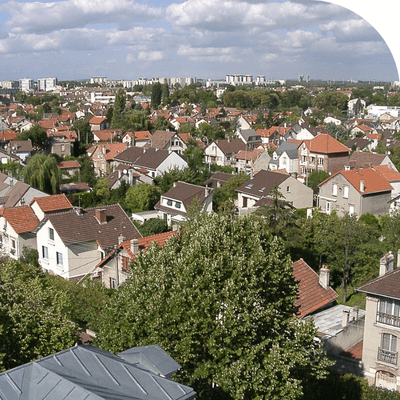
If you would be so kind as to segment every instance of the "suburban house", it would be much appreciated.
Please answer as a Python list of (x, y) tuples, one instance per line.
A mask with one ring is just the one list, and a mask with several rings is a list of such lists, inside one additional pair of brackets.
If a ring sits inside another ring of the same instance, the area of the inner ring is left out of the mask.
[(116, 168), (120, 163), (134, 167), (135, 169), (151, 178), (162, 175), (164, 173), (176, 169), (182, 170), (188, 168), (188, 164), (183, 156), (173, 151), (164, 150), (160, 149), (143, 147), (135, 147), (133, 146), (116, 155), (113, 159)]
[(8, 176), (0, 172), (0, 208), (2, 207), (6, 208), (15, 207), (28, 204), (36, 197), (42, 197), (49, 195), (29, 185), (14, 178)]
[(122, 137), (122, 142), (127, 143), (129, 147), (130, 146), (142, 147), (152, 138), (152, 134), (148, 131), (136, 131), (132, 132), (126, 132)]
[(64, 178), (65, 177), (70, 177), (78, 173), (79, 173), (80, 169), (81, 166), (77, 160), (70, 160), (66, 161), (62, 161), (59, 163), (59, 167)]
[(26, 140), (16, 141), (10, 141), (6, 148), (14, 155), (18, 157), (24, 164), (28, 158), (32, 155), (33, 150), (32, 143), (30, 139)]
[(363, 168), (365, 169), (349, 170), (348, 171), (342, 170), (332, 175), (323, 182), (319, 184), (318, 204), (320, 209), (329, 214), (335, 210), (338, 215), (342, 217), (346, 214), (361, 216), (362, 214), (371, 213), (377, 216), (389, 213), (389, 204), (393, 188), (387, 180), (382, 175), (372, 168)]
[(163, 194), (154, 208), (159, 211), (159, 215), (167, 221), (168, 225), (171, 225), (185, 221), (187, 218), (188, 209), (193, 205), (195, 200), (197, 199), (198, 205), (202, 207), (203, 212), (210, 213), (212, 212), (212, 189), (179, 181), (173, 184), (175, 185), (167, 192)]
[(186, 133), (178, 133), (171, 131), (167, 131), (157, 130), (147, 142), (143, 147), (149, 148), (166, 150), (175, 152), (182, 155), (187, 148), (189, 139), (194, 140), (190, 134)]
[(48, 215), (56, 213), (68, 211), (73, 209), (72, 205), (68, 199), (65, 194), (60, 194), (56, 195), (52, 195), (44, 197), (38, 197), (33, 199), (29, 204), (32, 209), (40, 222)]
[(9, 400), (21, 398), (40, 400), (68, 398), (79, 399), (110, 399), (143, 400), (147, 399), (170, 400), (195, 400), (196, 392), (191, 388), (171, 380), (171, 376), (180, 369), (180, 365), (157, 345), (138, 347), (134, 347), (116, 355), (110, 353), (93, 346), (77, 344), (73, 347), (4, 372), (0, 374), (0, 385), (3, 400)]
[(269, 192), (277, 185), (279, 192), (283, 195), (283, 199), (296, 208), (304, 208), (313, 206), (313, 193), (312, 189), (306, 186), (290, 175), (271, 171), (261, 170), (235, 190), (238, 192), (238, 204), (239, 213), (245, 213), (252, 212), (271, 198)]
[(92, 271), (95, 267), (114, 246), (118, 244), (118, 238), (122, 235), (128, 240), (142, 237), (140, 233), (120, 206), (118, 204), (89, 209), (76, 208), (69, 211), (47, 215), (36, 230), (37, 242), (37, 247), (39, 254), (39, 263), (42, 268), (50, 273), (61, 276), (67, 279), (79, 279)]
[(366, 168), (372, 166), (386, 165), (397, 172), (397, 169), (393, 162), (390, 159), (388, 155), (384, 154), (373, 153), (360, 151), (354, 151), (351, 155), (346, 162), (344, 166), (345, 171), (346, 170), (360, 168)]
[(227, 173), (221, 172), (217, 172), (212, 176), (205, 182), (205, 186), (206, 186), (213, 189), (222, 187), (228, 180), (234, 176), (235, 175)]
[(109, 127), (109, 122), (106, 117), (101, 117), (95, 116), (89, 120), (90, 128), (91, 126), (91, 131), (94, 131), (108, 129)]
[(32, 209), (28, 205), (16, 207), (0, 209), (0, 250), (2, 255), (17, 259), (22, 256), (23, 248), (26, 247), (32, 249), (36, 249), (36, 237), (34, 232), (40, 222)]
[(298, 172), (302, 179), (307, 179), (305, 177), (313, 171), (318, 170), (324, 171), (330, 173), (334, 173), (344, 168), (345, 163), (348, 161), (350, 150), (340, 142), (334, 138), (330, 134), (322, 133), (310, 140), (304, 140), (299, 147), (299, 170)]
[(299, 311), (298, 318), (303, 318), (314, 313), (333, 305), (333, 304), (339, 296), (330, 286), (330, 274), (327, 266), (323, 266), (318, 274), (302, 259), (292, 263), (292, 265), (295, 281), (299, 282), (298, 297), (295, 303), (295, 306), (299, 307)]
[(217, 140), (213, 141), (206, 147), (204, 151), (205, 163), (210, 164), (215, 164), (221, 166), (232, 166), (234, 163), (234, 157), (240, 150), (244, 150), (248, 149), (246, 145), (241, 139), (237, 138), (235, 139), (231, 139)]
[(372, 168), (379, 173), (382, 177), (386, 179), (392, 187), (390, 206), (390, 212), (393, 213), (400, 209), (400, 203), (399, 199), (400, 195), (400, 173), (386, 165), (380, 165), (372, 167)]
[(300, 143), (296, 142), (283, 142), (273, 154), (268, 167), (272, 170), (285, 170), (289, 174), (297, 174), (299, 170), (299, 151)]
[(260, 134), (255, 131), (256, 130), (249, 128), (251, 129), (239, 129), (236, 133), (237, 137), (240, 139), (247, 145), (248, 149), (252, 150), (253, 149), (260, 145), (262, 142)]
[(368, 380), (370, 384), (379, 387), (400, 391), (400, 360), (398, 356), (399, 348), (397, 343), (400, 335), (400, 268), (394, 269), (394, 255), (390, 252), (380, 259), (380, 266), (379, 277), (356, 289), (357, 291), (366, 293), (366, 311), (362, 358), (363, 363), (364, 375)]
[(268, 154), (264, 149), (260, 148), (255, 148), (251, 150), (241, 150), (235, 154), (234, 159), (234, 166), (236, 171), (239, 172), (251, 173), (254, 169), (254, 166), (258, 158), (265, 152)]
[(124, 240), (125, 238), (121, 236), (117, 247), (113, 250), (99, 263), (91, 274), (91, 279), (99, 279), (108, 288), (118, 288), (130, 275), (129, 266), (130, 262), (134, 260), (139, 251), (146, 251), (147, 247), (156, 242), (161, 248), (172, 235), (176, 234), (176, 231), (169, 231), (163, 233), (149, 236), (138, 239)]
[(125, 150), (127, 146), (126, 143), (100, 143), (94, 145), (93, 148), (89, 149), (91, 153), (90, 158), (92, 162), (94, 170), (96, 176), (100, 177), (105, 176), (112, 170), (114, 157), (118, 156), (121, 153)]
[(52, 154), (57, 154), (62, 157), (73, 154), (73, 149), (74, 143), (78, 138), (76, 131), (72, 131), (67, 127), (59, 127), (47, 131), (48, 143), (48, 151)]

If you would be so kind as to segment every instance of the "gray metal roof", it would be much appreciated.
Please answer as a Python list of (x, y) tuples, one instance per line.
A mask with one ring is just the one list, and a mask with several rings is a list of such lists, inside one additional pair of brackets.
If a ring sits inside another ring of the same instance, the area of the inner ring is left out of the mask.
[(139, 362), (131, 362), (91, 346), (76, 346), (34, 362), (13, 369), (0, 374), (0, 399), (5, 400), (22, 400), (26, 399), (45, 400), (73, 400), (95, 400), (99, 399), (120, 400), (140, 399), (175, 400), (194, 399), (196, 394), (191, 388), (162, 377), (149, 370)]

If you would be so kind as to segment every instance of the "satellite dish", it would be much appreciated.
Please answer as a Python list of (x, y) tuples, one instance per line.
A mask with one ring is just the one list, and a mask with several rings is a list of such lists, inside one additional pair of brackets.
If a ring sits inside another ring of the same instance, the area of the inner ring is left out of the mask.
[(127, 169), (124, 169), (123, 172), (125, 174), (127, 174)]

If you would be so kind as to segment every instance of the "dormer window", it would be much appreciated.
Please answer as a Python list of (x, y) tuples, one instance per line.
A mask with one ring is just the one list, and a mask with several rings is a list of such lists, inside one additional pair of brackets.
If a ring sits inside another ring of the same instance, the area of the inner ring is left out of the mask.
[(167, 201), (167, 205), (170, 206), (172, 206), (172, 200), (168, 199)]
[(179, 209), (181, 208), (181, 202), (175, 202), (175, 207)]

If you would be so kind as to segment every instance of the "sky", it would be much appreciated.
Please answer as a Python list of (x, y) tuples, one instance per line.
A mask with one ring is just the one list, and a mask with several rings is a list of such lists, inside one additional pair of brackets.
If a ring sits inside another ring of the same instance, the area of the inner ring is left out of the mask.
[(0, 4), (0, 80), (16, 80), (26, 77), (35, 79), (54, 76), (60, 80), (88, 79), (92, 76), (106, 76), (109, 80), (118, 79), (126, 80), (157, 77), (196, 77), (200, 79), (224, 79), (227, 74), (263, 75), (272, 79), (296, 79), (301, 74), (313, 79), (332, 80), (393, 81), (398, 79), (395, 61), (387, 45), (378, 32), (365, 20), (355, 13), (341, 6), (324, 1), (298, 0), (139, 0), (81, 0), (29, 1), (7, 1)]

